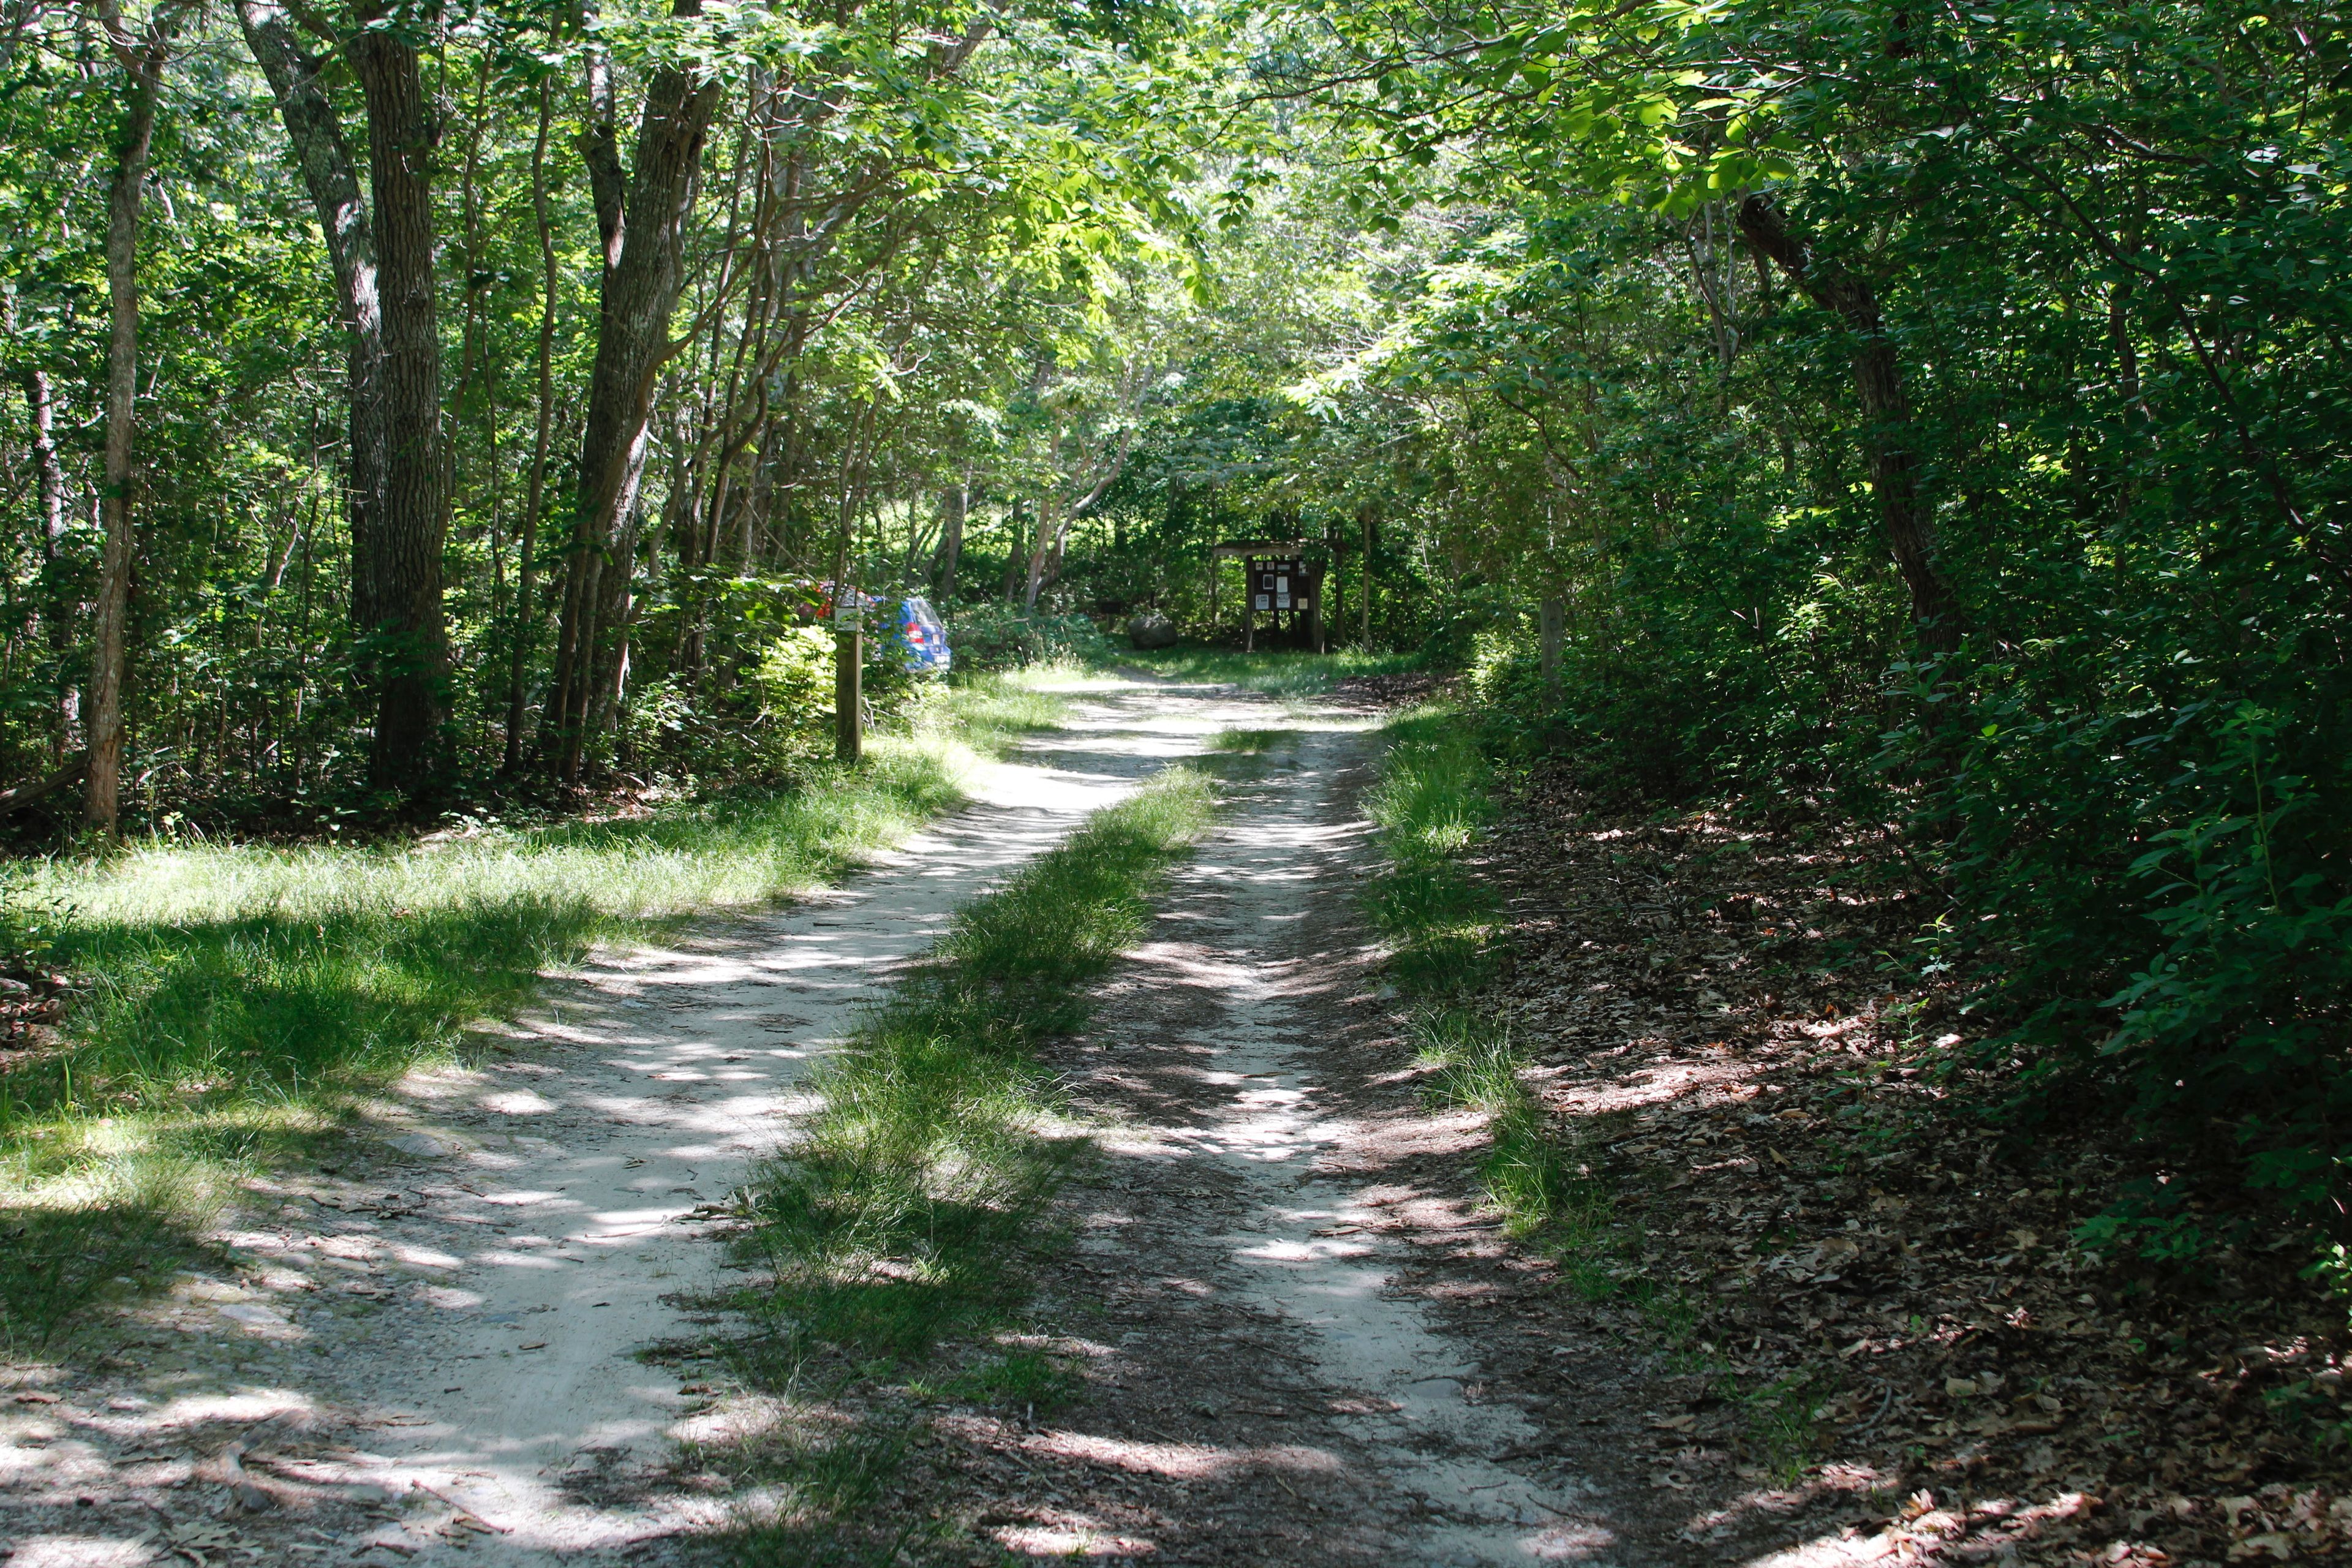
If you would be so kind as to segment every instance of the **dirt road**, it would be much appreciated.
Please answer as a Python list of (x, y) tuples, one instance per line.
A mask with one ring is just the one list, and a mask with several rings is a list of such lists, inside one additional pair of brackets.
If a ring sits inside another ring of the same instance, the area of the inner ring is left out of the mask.
[(278, 1214), (227, 1239), (243, 1269), (186, 1281), (115, 1363), (0, 1413), (0, 1519), (17, 1568), (217, 1560), (540, 1563), (681, 1559), (738, 1504), (673, 1476), (676, 1436), (714, 1419), (711, 1390), (645, 1352), (693, 1331), (673, 1302), (719, 1280), (722, 1258), (696, 1217), (793, 1125), (800, 1080), (895, 967), (934, 938), (954, 906), (1223, 726), (1288, 723), (1287, 740), (1235, 773), (1223, 823), (1179, 879), (1152, 937), (1116, 977), (1101, 1029), (1064, 1050), (1074, 1093), (1106, 1122), (1103, 1160), (1064, 1202), (1080, 1239), (1048, 1281), (1042, 1313), (1083, 1388), (1062, 1412), (942, 1411), (897, 1502), (993, 1561), (1085, 1557), (1209, 1563), (1613, 1562), (1654, 1530), (1611, 1516), (1530, 1415), (1549, 1395), (1506, 1395), (1487, 1325), (1465, 1322), (1464, 1301), (1496, 1290), (1461, 1273), (1502, 1258), (1465, 1191), (1475, 1122), (1418, 1112), (1353, 893), (1370, 852), (1355, 801), (1372, 753), (1363, 714), (1292, 711), (1222, 692), (1130, 687), (1088, 694), (1074, 723), (983, 782), (976, 803), (837, 892), (759, 920), (715, 924), (669, 949), (612, 953), (560, 984), (483, 1067), (412, 1078), (383, 1108), (384, 1139), (348, 1166), (273, 1190)]
[[(1543, 1420), (1560, 1374), (1499, 1381), (1492, 1331), (1521, 1337), (1517, 1322), (1465, 1323), (1459, 1307), (1500, 1304), (1502, 1248), (1467, 1194), (1464, 1167), (1478, 1139), (1475, 1119), (1423, 1113), (1357, 904), (1373, 851), (1356, 802), (1375, 750), (1367, 735), (1328, 721), (1297, 729), (1232, 783), (1224, 822), (1178, 876), (1152, 936), (1113, 981), (1095, 1034), (1069, 1043), (1062, 1062), (1082, 1103), (1110, 1126), (1099, 1168), (1064, 1205), (1080, 1240), (1053, 1282), (1044, 1318), (1060, 1327), (1058, 1348), (1083, 1366), (1085, 1394), (1052, 1418), (1012, 1420), (978, 1412), (942, 1419), (928, 1472), (908, 1480), (902, 1507), (946, 1495), (965, 1531), (1027, 1560), (1060, 1557), (1216, 1564), (1465, 1564), (1657, 1561), (1638, 1545), (1661, 1521), (1605, 1506)], [(1583, 1365), (1603, 1399), (1614, 1366)]]

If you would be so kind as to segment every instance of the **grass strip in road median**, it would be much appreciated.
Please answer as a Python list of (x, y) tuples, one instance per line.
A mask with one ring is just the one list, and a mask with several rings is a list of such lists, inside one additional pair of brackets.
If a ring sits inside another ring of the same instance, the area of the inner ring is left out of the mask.
[[(1147, 931), (1151, 899), (1209, 823), (1213, 803), (1208, 781), (1189, 768), (1171, 768), (954, 916), (947, 935), (877, 1007), (812, 1085), (823, 1102), (792, 1146), (757, 1167), (740, 1196), (740, 1250), (764, 1278), (730, 1302), (752, 1326), (725, 1352), (740, 1378), (810, 1417), (774, 1424), (740, 1446), (699, 1448), (690, 1459), (754, 1485), (769, 1500), (735, 1537), (742, 1559), (754, 1562), (892, 1562), (903, 1527), (870, 1517), (872, 1501), (897, 1466), (913, 1411), (877, 1394), (945, 1341), (1006, 1322), (1026, 1295), (1031, 1264), (1046, 1246), (1045, 1209), (1083, 1137), (1060, 1113), (1035, 1047), (1084, 1027), (1092, 1008), (1089, 988)], [(1053, 1373), (1025, 1377), (1017, 1353), (996, 1380), (1026, 1388)]]
[(867, 1354), (918, 1356), (945, 1332), (990, 1315), (1003, 1304), (1035, 1220), (1076, 1140), (1060, 1125), (1033, 1047), (1083, 1027), (1092, 1006), (1087, 990), (1146, 930), (1152, 895), (1205, 826), (1213, 805), (1203, 777), (1181, 767), (1162, 773), (1131, 799), (1097, 814), (1076, 835), (954, 915), (949, 932), (814, 1080), (824, 1103), (794, 1144), (757, 1170), (744, 1194), (745, 1245), (770, 1274), (769, 1286), (745, 1304), (783, 1340), (802, 1348), (827, 1345)]

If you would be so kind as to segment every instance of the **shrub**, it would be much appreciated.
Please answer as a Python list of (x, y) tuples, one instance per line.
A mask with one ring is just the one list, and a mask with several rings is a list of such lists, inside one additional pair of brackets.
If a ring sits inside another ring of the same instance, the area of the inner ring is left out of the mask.
[(1113, 643), (1087, 616), (1076, 614), (1025, 614), (1002, 603), (957, 606), (945, 616), (956, 668), (973, 671), (1024, 668), (1031, 665), (1059, 662), (1103, 663), (1117, 656)]

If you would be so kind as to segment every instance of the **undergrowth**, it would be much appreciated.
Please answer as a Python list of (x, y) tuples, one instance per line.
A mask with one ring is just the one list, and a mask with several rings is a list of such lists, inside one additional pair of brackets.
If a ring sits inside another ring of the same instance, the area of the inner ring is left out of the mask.
[[(887, 1561), (905, 1538), (860, 1513), (898, 1462), (908, 1420), (903, 1404), (862, 1396), (953, 1340), (1003, 1328), (1025, 1297), (1034, 1260), (1054, 1242), (1045, 1222), (1048, 1199), (1085, 1141), (1061, 1114), (1034, 1047), (1083, 1027), (1092, 1007), (1088, 989), (1146, 931), (1151, 897), (1208, 822), (1213, 798), (1202, 774), (1173, 768), (956, 915), (947, 934), (874, 1011), (814, 1084), (824, 1103), (793, 1146), (757, 1168), (740, 1198), (741, 1252), (763, 1278), (731, 1301), (753, 1327), (730, 1351), (744, 1379), (808, 1416), (727, 1454), (700, 1456), (757, 1481), (775, 1502), (738, 1533), (746, 1561)], [(1047, 1355), (1017, 1350), (925, 1388), (1034, 1406), (1066, 1383)], [(842, 1485), (840, 1466), (857, 1455), (861, 1486)]]
[(0, 1350), (19, 1353), (46, 1344), (104, 1298), (139, 1294), (201, 1249), (200, 1238), (246, 1179), (348, 1136), (370, 1090), (415, 1066), (458, 1054), (467, 1026), (521, 1006), (547, 969), (575, 962), (597, 941), (655, 933), (697, 911), (754, 905), (818, 885), (954, 801), (969, 754), (1053, 723), (1061, 700), (1001, 678), (940, 692), (909, 731), (879, 737), (866, 767), (814, 769), (796, 787), (761, 797), (665, 806), (637, 817), (512, 829), (477, 820), (411, 844), (262, 846), (151, 839), (102, 860), (58, 859), (17, 869), (9, 885), (10, 945), (79, 977), (82, 989), (59, 1040), (0, 1069)]

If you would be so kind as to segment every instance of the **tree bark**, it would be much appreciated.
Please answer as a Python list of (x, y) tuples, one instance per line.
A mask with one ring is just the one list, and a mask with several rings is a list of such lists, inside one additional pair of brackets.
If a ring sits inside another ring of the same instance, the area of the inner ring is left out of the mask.
[(542, 510), (552, 422), (551, 360), (559, 277), (544, 166), (551, 120), (551, 85), (542, 80), (531, 163), (532, 205), (541, 264), (542, 300), (536, 353), (537, 405), (531, 462), (518, 550), (518, 586), (510, 642), (507, 717), (501, 772), (509, 778), (520, 768), (526, 710), (525, 677), (539, 616), (534, 600), (537, 536)]
[(1556, 595), (1544, 597), (1539, 604), (1539, 667), (1542, 682), (1548, 689), (1556, 689), (1559, 686), (1565, 630), (1565, 602)]
[[(683, 280), (682, 248), (706, 133), (723, 94), (723, 86), (677, 66), (656, 68), (647, 81), (632, 166), (622, 187), (613, 120), (607, 112), (594, 117), (584, 146), (605, 243), (598, 334), (583, 437), (579, 498), (567, 563), (568, 578), (559, 644), (559, 681), (548, 705), (556, 773), (563, 783), (576, 782), (590, 733), (593, 693), (614, 689), (623, 651), (622, 627), (604, 618), (626, 600), (624, 587), (601, 582), (606, 573), (627, 574), (629, 561), (614, 556), (619, 531), (635, 508), (645, 460), (648, 420), (656, 376), (669, 352), (669, 326)], [(673, 0), (674, 17), (698, 16), (701, 0)]]
[(1048, 559), (1059, 537), (1052, 505), (1055, 485), (1050, 481), (1039, 489), (1037, 526), (1024, 574), (1025, 587), (1023, 601), (1024, 614), (1034, 614), (1045, 574)]
[(439, 405), (439, 353), (430, 167), (434, 127), (415, 43), (397, 30), (379, 4), (359, 12), (363, 26), (350, 51), (366, 105), (370, 152), (370, 193), (383, 322), (382, 395), (385, 443), (383, 497), (375, 549), (379, 616), (379, 698), (371, 773), (374, 784), (414, 799), (437, 785), (443, 764), (446, 645), (442, 603), (443, 488), (446, 480)]
[(132, 495), (140, 301), (136, 265), (140, 218), (173, 13), (158, 10), (137, 38), (131, 37), (113, 0), (99, 0), (94, 8), (126, 78), (125, 111), (109, 195), (105, 253), (110, 321), (100, 516), (103, 540), (97, 597), (92, 679), (92, 711), (84, 816), (88, 825), (111, 838), (120, 836), (119, 794), (125, 731), (124, 695), (128, 673), (127, 616), (133, 550)]
[(1016, 498), (1006, 507), (1005, 524), (1008, 536), (1007, 560), (1000, 596), (1009, 605), (1021, 586), (1026, 544), (1025, 524), (1021, 514), (1021, 501)]
[(1760, 193), (1745, 198), (1737, 216), (1742, 237), (1818, 304), (1837, 315), (1854, 338), (1853, 378), (1864, 418), (1863, 441), (1889, 549), (1909, 593), (1916, 634), (1923, 648), (1948, 653), (1958, 646), (1962, 630), (1956, 604), (1936, 564), (1937, 542), (1933, 519), (1918, 490), (1912, 415), (1894, 347), (1885, 331), (1874, 291), (1867, 280), (1816, 256), (1809, 244), (1790, 233), (1775, 204)]
[(366, 205), (337, 110), (320, 78), (325, 64), (302, 47), (287, 11), (275, 0), (238, 0), (238, 16), (248, 49), (268, 79), (324, 237), (346, 335), (347, 413), (346, 505), (352, 552), (351, 622), (362, 636), (374, 633), (384, 619), (376, 563), (377, 520), (383, 506), (387, 441), (381, 384), (383, 345), (375, 245)]

